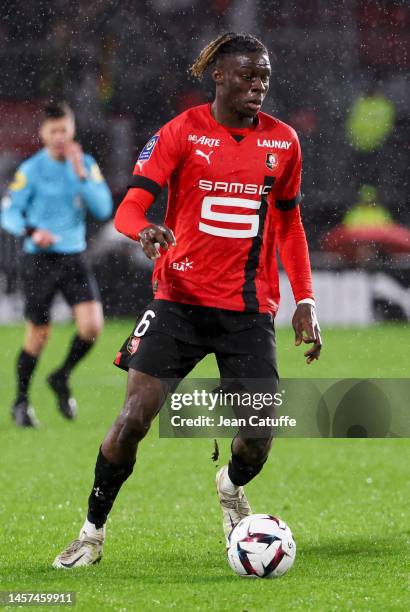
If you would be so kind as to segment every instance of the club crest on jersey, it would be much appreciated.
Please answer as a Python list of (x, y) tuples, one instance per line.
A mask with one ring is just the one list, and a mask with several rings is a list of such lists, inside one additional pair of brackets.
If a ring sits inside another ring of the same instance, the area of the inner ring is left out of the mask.
[(139, 346), (139, 345), (141, 338), (131, 335), (127, 344), (127, 350), (129, 353), (131, 355), (135, 354)]
[(278, 156), (274, 153), (270, 152), (266, 154), (266, 156), (265, 163), (268, 169), (273, 170), (277, 168), (279, 164)]
[(138, 158), (137, 165), (138, 163), (139, 162), (144, 162), (150, 159), (150, 158), (157, 143), (159, 139), (159, 135), (155, 135), (146, 143), (140, 154)]

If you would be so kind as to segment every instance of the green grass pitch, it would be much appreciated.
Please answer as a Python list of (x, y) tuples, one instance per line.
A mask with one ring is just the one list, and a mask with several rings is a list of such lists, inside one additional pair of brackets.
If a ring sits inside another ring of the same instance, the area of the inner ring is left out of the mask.
[[(53, 570), (50, 565), (55, 555), (77, 534), (84, 518), (96, 455), (101, 439), (123, 402), (126, 375), (110, 364), (132, 324), (128, 322), (110, 322), (96, 348), (73, 375), (73, 387), (81, 408), (77, 423), (66, 422), (57, 414), (51, 394), (44, 382), (47, 373), (61, 360), (73, 329), (70, 325), (57, 326), (34, 379), (32, 401), (43, 426), (37, 431), (17, 431), (8, 417), (14, 391), (13, 366), (22, 338), (22, 326), (0, 327), (1, 356), (0, 365), (0, 466), (0, 590), (76, 591), (78, 611), (208, 610), (242, 612), (297, 610), (330, 611), (410, 610), (408, 550), (409, 546), (409, 485), (410, 441), (405, 439), (367, 440), (283, 439), (276, 441), (268, 462), (260, 476), (246, 488), (254, 511), (274, 513), (289, 523), (299, 546), (295, 565), (287, 575), (277, 580), (245, 580), (234, 575), (226, 562), (218, 503), (214, 488), (215, 464), (211, 462), (212, 440), (159, 440), (156, 425), (141, 445), (135, 472), (122, 490), (108, 522), (108, 534), (104, 558), (99, 566), (70, 572)], [(306, 367), (300, 349), (294, 348), (290, 329), (278, 330), (279, 363), (282, 376), (345, 377), (407, 377), (410, 360), (410, 331), (403, 326), (381, 325), (366, 329), (324, 330), (325, 348), (320, 362)], [(195, 371), (200, 376), (216, 376), (215, 360), (209, 359)], [(221, 441), (221, 463), (229, 457), (229, 440)]]

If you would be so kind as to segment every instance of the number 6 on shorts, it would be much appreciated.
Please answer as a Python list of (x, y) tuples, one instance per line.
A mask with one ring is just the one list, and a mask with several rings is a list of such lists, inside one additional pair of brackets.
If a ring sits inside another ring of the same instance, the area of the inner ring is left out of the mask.
[(154, 311), (152, 310), (147, 310), (143, 315), (137, 326), (132, 334), (136, 337), (141, 337), (145, 334), (148, 329), (152, 319), (156, 316)]

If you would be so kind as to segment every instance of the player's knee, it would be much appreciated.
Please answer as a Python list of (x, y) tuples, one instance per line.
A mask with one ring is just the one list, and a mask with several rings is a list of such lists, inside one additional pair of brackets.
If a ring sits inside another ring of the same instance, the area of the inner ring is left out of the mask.
[(80, 337), (87, 342), (95, 342), (98, 337), (101, 333), (103, 328), (103, 321), (96, 321), (94, 322), (90, 322), (84, 325), (79, 326), (78, 332)]
[(81, 339), (87, 342), (94, 342), (101, 333), (103, 328), (104, 322), (103, 312), (101, 303), (97, 302), (84, 302), (74, 306), (74, 311), (76, 322), (77, 332)]
[(50, 337), (51, 329), (49, 325), (39, 325), (29, 324), (26, 335), (25, 340), (25, 346), (26, 350), (32, 354), (36, 355), (40, 354), (43, 349), (46, 345)]
[(134, 415), (127, 415), (124, 420), (124, 424), (119, 437), (119, 440), (123, 442), (139, 442), (145, 437), (149, 430), (151, 422), (148, 420), (144, 419), (143, 415), (138, 414)]
[(144, 409), (146, 404), (143, 394), (137, 392), (128, 396), (126, 400), (123, 412), (123, 425), (120, 438), (136, 441), (142, 440), (148, 432), (151, 424), (151, 419)]
[(48, 326), (41, 326), (38, 331), (37, 334), (37, 340), (42, 346), (46, 345), (50, 337), (51, 333), (51, 328)]

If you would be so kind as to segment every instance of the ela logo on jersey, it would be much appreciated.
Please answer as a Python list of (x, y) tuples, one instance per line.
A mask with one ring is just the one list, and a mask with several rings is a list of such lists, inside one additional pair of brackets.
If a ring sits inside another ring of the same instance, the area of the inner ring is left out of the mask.
[(270, 152), (266, 154), (265, 163), (268, 169), (273, 170), (277, 168), (279, 164), (278, 156), (274, 153)]
[(159, 139), (159, 135), (155, 135), (148, 141), (142, 150), (138, 158), (138, 161), (144, 162), (148, 160), (151, 156), (156, 145)]
[(187, 256), (184, 261), (178, 262), (174, 262), (171, 264), (171, 268), (178, 271), (184, 272), (190, 269), (192, 269), (193, 265), (193, 262), (188, 260)]

